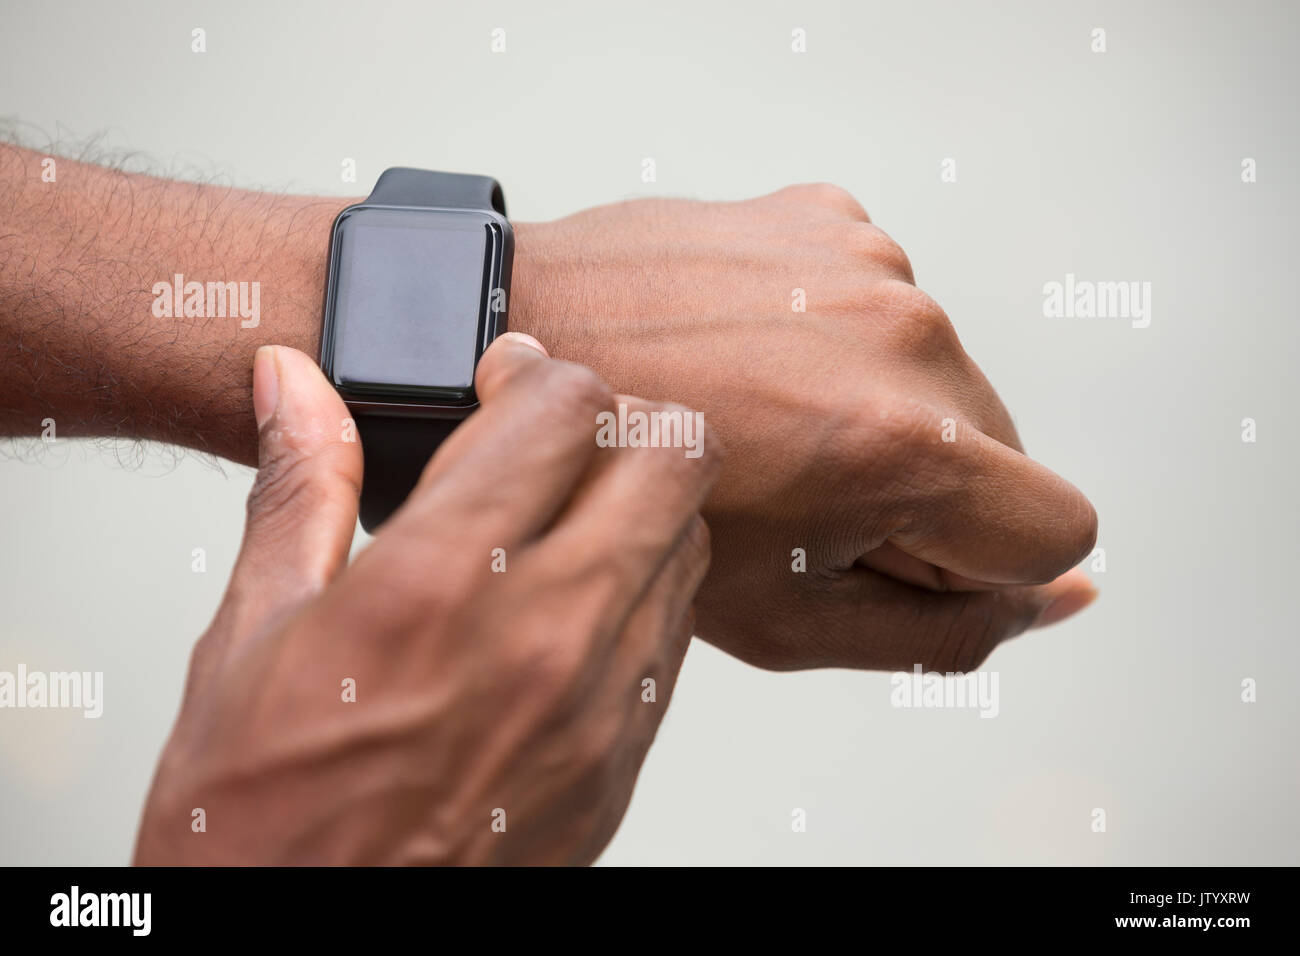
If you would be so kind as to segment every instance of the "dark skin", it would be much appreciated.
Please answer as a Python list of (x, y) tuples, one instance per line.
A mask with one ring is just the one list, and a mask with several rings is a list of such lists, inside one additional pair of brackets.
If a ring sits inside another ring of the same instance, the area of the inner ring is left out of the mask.
[[(698, 635), (755, 664), (778, 669), (821, 667), (972, 669), (1006, 638), (1076, 612), (1096, 595), (1075, 565), (1094, 545), (1097, 516), (1078, 489), (1025, 456), (1009, 415), (937, 304), (914, 286), (908, 259), (846, 192), (821, 185), (794, 187), (748, 202), (639, 201), (594, 209), (552, 223), (519, 223), (509, 324), (541, 339), (553, 355), (590, 366), (616, 390), (699, 408), (729, 451), (727, 466), (703, 510), (714, 532), (714, 561), (698, 597)], [(42, 418), (55, 417), (61, 435), (129, 436), (174, 442), (251, 465), (257, 453), (248, 367), (258, 346), (282, 343), (316, 355), (329, 223), (350, 200), (283, 196), (171, 182), (60, 160), (57, 184), (40, 181), (40, 153), (5, 147), (0, 155), (0, 358), (9, 373), (0, 385), (0, 431), (38, 434)], [(158, 320), (150, 314), (152, 284), (179, 272), (201, 280), (261, 281), (261, 324), (251, 330), (230, 319)], [(791, 311), (794, 289), (805, 290), (806, 312)], [(792, 571), (794, 549), (806, 554), (806, 571)]]
[[(287, 348), (260, 349), (253, 375), (261, 462), (250, 500), (243, 544), (222, 606), (194, 650), (184, 701), (146, 804), (135, 857), (139, 864), (580, 864), (592, 861), (613, 835), (672, 691), (693, 627), (691, 600), (709, 562), (708, 530), (698, 511), (721, 467), (720, 449), (707, 431), (697, 459), (670, 448), (598, 448), (593, 441), (593, 417), (622, 403), (647, 412), (666, 407), (613, 393), (589, 369), (550, 359), (532, 339), (510, 332), (485, 352), (475, 377), (482, 408), (439, 449), (414, 492), (360, 557), (348, 567), (362, 473), (361, 446), (340, 436), (346, 408), (310, 357)], [(202, 808), (205, 830), (193, 831), (194, 809)]]

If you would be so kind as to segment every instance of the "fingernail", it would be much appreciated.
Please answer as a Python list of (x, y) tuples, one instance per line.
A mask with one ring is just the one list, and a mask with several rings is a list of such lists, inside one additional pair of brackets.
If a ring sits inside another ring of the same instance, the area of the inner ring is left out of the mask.
[(1059, 622), (1083, 610), (1097, 598), (1099, 592), (1090, 584), (1085, 588), (1073, 589), (1059, 596), (1044, 608), (1035, 622), (1035, 627), (1046, 627)]
[(549, 353), (543, 345), (537, 339), (530, 335), (525, 333), (512, 331), (501, 334), (500, 338), (511, 340), (535, 349), (545, 356), (549, 357)]
[(259, 431), (276, 411), (279, 399), (279, 376), (274, 346), (261, 346), (256, 350), (253, 369), (253, 398), (256, 421)]

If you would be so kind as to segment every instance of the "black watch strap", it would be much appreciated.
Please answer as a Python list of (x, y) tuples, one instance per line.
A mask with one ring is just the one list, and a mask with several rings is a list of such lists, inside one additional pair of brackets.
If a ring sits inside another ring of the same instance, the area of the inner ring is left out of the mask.
[(355, 419), (363, 450), (364, 464), (363, 488), (360, 503), (360, 519), (363, 529), (372, 534), (404, 502), (417, 483), (424, 468), (438, 447), (459, 424), (458, 420), (395, 417), (379, 415), (357, 415)]
[(505, 217), (506, 209), (502, 188), (495, 178), (477, 175), (449, 173), (400, 167), (386, 169), (364, 203), (403, 206), (493, 209)]
[[(423, 469), (441, 443), (459, 425), (459, 420), (405, 417), (358, 412), (354, 415), (364, 454), (364, 473), (360, 507), (360, 519), (363, 529), (372, 534), (403, 503), (415, 486)], [(492, 209), (504, 216), (507, 212), (501, 185), (492, 177), (393, 167), (382, 174), (364, 203), (380, 205)]]

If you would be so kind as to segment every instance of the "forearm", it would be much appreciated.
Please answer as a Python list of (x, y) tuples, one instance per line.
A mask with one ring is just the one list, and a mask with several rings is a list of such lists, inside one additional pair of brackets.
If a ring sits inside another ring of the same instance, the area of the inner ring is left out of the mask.
[[(206, 451), (244, 463), (256, 463), (256, 437), (251, 408), (251, 357), (262, 344), (283, 344), (316, 354), (331, 222), (348, 199), (279, 195), (160, 179), (58, 158), (55, 183), (42, 181), (42, 153), (0, 144), (0, 369), (0, 435), (36, 435), (45, 419), (54, 419), (58, 437), (96, 436), (156, 439)], [(185, 301), (161, 301), (156, 284), (174, 285), (178, 273), (184, 282), (245, 284), (248, 305), (256, 282), (256, 315), (241, 315), (237, 298), (214, 309), (204, 296), (202, 314), (186, 314)]]

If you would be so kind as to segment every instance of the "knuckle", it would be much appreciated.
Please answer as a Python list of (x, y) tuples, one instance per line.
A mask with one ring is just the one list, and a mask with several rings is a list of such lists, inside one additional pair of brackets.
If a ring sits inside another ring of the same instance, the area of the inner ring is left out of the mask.
[[(417, 535), (410, 527), (395, 521), (385, 528), (385, 535), (359, 556), (353, 567), (367, 600), (358, 605), (361, 616), (372, 629), (371, 633), (404, 644), (412, 634), (435, 628), (452, 630), (473, 628), (475, 621), (465, 619), (472, 610), (471, 596), (482, 591), (482, 580), (470, 562), (459, 560), (447, 550), (429, 547), (427, 535)], [(429, 567), (439, 568), (438, 573), (430, 574)]]
[(953, 455), (963, 453), (965, 442), (944, 443), (946, 415), (943, 411), (915, 398), (886, 394), (875, 399), (866, 413), (845, 425), (835, 453), (843, 462), (843, 467), (876, 490), (878, 496), (877, 519), (889, 527), (900, 521), (913, 523), (935, 508), (946, 507), (961, 491), (958, 472), (952, 468)]
[[(222, 657), (222, 646), (225, 642), (225, 629), (215, 623), (196, 642), (189, 652), (185, 690), (187, 699), (200, 684), (204, 683), (208, 675), (219, 667)], [(224, 609), (218, 613), (220, 619)]]
[(901, 245), (878, 227), (865, 223), (853, 223), (840, 238), (840, 244), (855, 261), (865, 261), (876, 268), (883, 268), (892, 274), (905, 277), (909, 284), (913, 276), (910, 260)]
[(580, 672), (579, 659), (572, 651), (574, 641), (556, 640), (553, 636), (546, 640), (536, 638), (514, 642), (513, 650), (505, 655), (502, 665), (505, 673), (511, 674), (534, 700), (540, 701), (548, 713), (567, 712), (572, 703)]
[(865, 221), (867, 217), (865, 210), (849, 191), (839, 186), (826, 182), (816, 182), (790, 187), (791, 192), (802, 202), (846, 216), (852, 219)]
[(948, 354), (962, 349), (954, 326), (944, 310), (932, 297), (909, 283), (893, 280), (876, 284), (872, 294), (873, 312), (891, 324), (891, 331), (912, 352), (923, 355)]
[(631, 736), (623, 708), (612, 708), (598, 719), (585, 721), (580, 735), (574, 746), (574, 757), (577, 764), (602, 778), (612, 774), (619, 761), (618, 757), (628, 743)]
[(664, 460), (694, 483), (710, 485), (721, 469), (724, 454), (720, 440), (702, 413), (677, 403), (664, 402), (651, 404), (651, 411), (659, 414), (661, 424), (660, 435), (661, 443), (670, 447), (679, 453), (662, 456)]
[(1076, 516), (1070, 523), (1073, 533), (1071, 540), (1070, 561), (1064, 570), (1074, 567), (1090, 555), (1094, 548), (1098, 537), (1099, 521), (1095, 508), (1083, 494), (1076, 491)]
[[(467, 614), (473, 614), (473, 596), (483, 593), (486, 580), (492, 575), (485, 562), (465, 561), (461, 555), (443, 552), (447, 556), (443, 558), (435, 557), (437, 574), (429, 574), (430, 563), (420, 560), (412, 560), (403, 555), (399, 557), (405, 593), (411, 595), (411, 603), (425, 619), (450, 622), (462, 620)], [(426, 542), (420, 549), (413, 542), (409, 553), (413, 555), (427, 555), (431, 553)]]
[(886, 396), (876, 403), (875, 414), (862, 423), (869, 433), (867, 437), (874, 449), (890, 461), (897, 461), (898, 457), (910, 458), (915, 448), (938, 440), (942, 417), (937, 410), (919, 400), (898, 396)]
[[(629, 526), (627, 533), (617, 547), (607, 544), (582, 550), (574, 556), (575, 590), (580, 589), (589, 595), (590, 612), (579, 618), (588, 628), (624, 600), (620, 597), (631, 585), (642, 580), (648, 554), (668, 551), (667, 543), (656, 540), (646, 541), (651, 530), (638, 521), (637, 526)], [(601, 643), (605, 638), (592, 636), (593, 644)]]
[(1063, 488), (1053, 492), (1053, 498), (1061, 503), (1052, 517), (1039, 525), (1036, 539), (1038, 546), (1036, 553), (1026, 555), (1021, 577), (1028, 584), (1047, 584), (1079, 564), (1093, 551), (1097, 537), (1098, 521), (1095, 509), (1083, 495), (1062, 479), (1057, 479)]
[[(543, 710), (554, 716), (567, 714), (581, 704), (582, 696), (579, 692), (592, 652), (594, 629), (570, 608), (561, 613), (555, 600), (545, 600), (538, 612), (516, 628), (492, 666), (500, 669), (499, 673), (520, 686), (525, 694), (540, 704)], [(574, 626), (559, 628), (555, 623), (561, 620), (570, 621)]]
[(581, 419), (584, 423), (613, 404), (613, 393), (607, 384), (593, 371), (587, 367), (567, 362), (556, 361), (548, 363), (539, 386), (546, 406), (556, 410), (559, 415), (565, 418)]
[(1082, 531), (1079, 543), (1078, 553), (1080, 561), (1089, 555), (1095, 548), (1099, 532), (1099, 519), (1096, 511), (1092, 504), (1085, 497), (1084, 504), (1086, 512), (1082, 527)]

